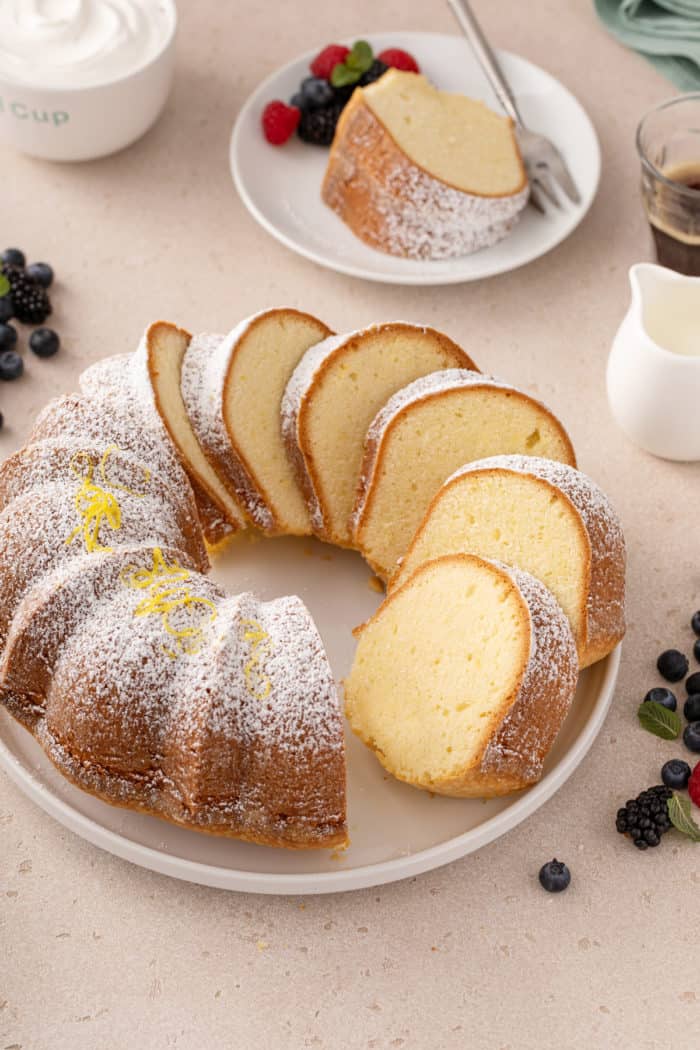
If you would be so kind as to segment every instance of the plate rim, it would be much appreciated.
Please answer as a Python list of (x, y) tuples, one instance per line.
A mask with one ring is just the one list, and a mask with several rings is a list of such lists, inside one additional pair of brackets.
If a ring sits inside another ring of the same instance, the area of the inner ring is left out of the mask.
[(412, 877), (436, 869), (479, 849), (510, 831), (535, 812), (559, 790), (577, 768), (592, 746), (604, 723), (612, 701), (619, 668), (622, 642), (596, 667), (604, 664), (596, 698), (582, 731), (556, 766), (511, 805), (474, 828), (415, 853), (372, 864), (330, 872), (304, 873), (260, 873), (208, 864), (170, 855), (153, 847), (134, 842), (75, 809), (26, 768), (9, 747), (2, 732), (3, 719), (27, 732), (5, 709), (0, 710), (0, 765), (23, 794), (66, 828), (97, 847), (139, 866), (180, 880), (236, 892), (302, 896), (365, 889)]
[[(591, 133), (595, 174), (588, 203), (577, 212), (574, 224), (558, 233), (552, 243), (528, 259), (503, 265), (472, 275), (456, 272), (403, 274), (374, 271), (324, 255), (300, 243), (279, 229), (260, 209), (251, 196), (241, 174), (238, 160), (243, 124), (256, 103), (260, 94), (281, 75), (289, 71), (300, 62), (310, 60), (317, 52), (316, 48), (305, 52), (272, 71), (247, 96), (234, 121), (229, 144), (229, 167), (237, 193), (249, 213), (267, 233), (290, 250), (323, 268), (358, 279), (382, 284), (416, 286), (441, 286), (475, 282), (511, 272), (536, 261), (555, 249), (575, 231), (589, 212), (596, 198), (600, 182), (602, 162), (600, 142), (594, 125), (586, 109), (576, 96), (556, 77), (540, 66), (515, 52), (500, 48), (494, 48), (497, 59), (515, 59), (550, 81), (577, 106)], [(426, 31), (402, 31), (394, 34), (382, 32), (359, 35), (361, 39), (400, 38), (426, 39), (459, 39), (459, 35)]]

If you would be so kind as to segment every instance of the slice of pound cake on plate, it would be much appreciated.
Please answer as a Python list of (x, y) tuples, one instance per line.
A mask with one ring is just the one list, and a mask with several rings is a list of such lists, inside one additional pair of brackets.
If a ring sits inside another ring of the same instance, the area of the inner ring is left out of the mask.
[(498, 242), (510, 231), (528, 200), (529, 188), (512, 121), (491, 111), (484, 103), (464, 96), (437, 90), (423, 75), (391, 69), (371, 86), (356, 88), (339, 120), (322, 189), (322, 197), (359, 238), (380, 251), (411, 258), (440, 259), (462, 256)]

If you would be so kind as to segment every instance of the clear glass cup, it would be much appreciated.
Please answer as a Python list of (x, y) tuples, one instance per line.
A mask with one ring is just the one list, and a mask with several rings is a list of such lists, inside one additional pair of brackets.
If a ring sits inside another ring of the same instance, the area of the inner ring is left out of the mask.
[(657, 259), (660, 264), (684, 274), (700, 277), (700, 92), (681, 95), (661, 104), (646, 114), (638, 126), (636, 140), (642, 171), (642, 199), (654, 239)]

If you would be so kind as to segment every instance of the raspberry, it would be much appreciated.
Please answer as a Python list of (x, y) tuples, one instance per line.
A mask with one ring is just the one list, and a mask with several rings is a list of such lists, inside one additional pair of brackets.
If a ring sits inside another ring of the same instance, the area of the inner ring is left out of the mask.
[(395, 48), (390, 48), (385, 50), (376, 56), (378, 60), (384, 63), (389, 67), (404, 71), (419, 73), (420, 71), (418, 64), (411, 54), (401, 49)]
[(695, 766), (688, 782), (688, 792), (692, 801), (696, 806), (700, 807), (700, 761)]
[(346, 57), (350, 53), (350, 49), (342, 45), (332, 44), (324, 48), (314, 59), (310, 65), (311, 72), (317, 77), (329, 80), (333, 69), (338, 64), (344, 62)]
[(301, 115), (300, 109), (294, 106), (289, 106), (280, 100), (274, 100), (266, 105), (262, 115), (262, 126), (267, 141), (275, 145), (282, 145), (288, 140), (297, 128)]

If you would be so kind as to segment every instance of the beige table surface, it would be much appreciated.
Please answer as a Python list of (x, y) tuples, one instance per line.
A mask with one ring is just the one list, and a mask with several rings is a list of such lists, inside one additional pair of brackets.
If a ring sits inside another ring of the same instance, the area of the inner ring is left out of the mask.
[[(0, 775), (0, 1050), (119, 1050), (123, 1048), (460, 1048), (502, 1050), (565, 1048), (697, 1048), (700, 1044), (700, 849), (673, 833), (659, 849), (640, 854), (612, 829), (616, 806), (657, 779), (662, 760), (681, 750), (645, 734), (636, 726), (636, 702), (657, 679), (652, 666), (658, 651), (681, 640), (690, 647), (689, 615), (700, 605), (700, 465), (674, 465), (649, 458), (632, 447), (611, 423), (604, 395), (604, 363), (612, 336), (628, 302), (627, 267), (649, 255), (647, 231), (639, 208), (633, 134), (638, 115), (674, 90), (643, 61), (604, 35), (588, 2), (481, 0), (477, 8), (493, 41), (527, 57), (561, 79), (583, 102), (598, 129), (603, 151), (602, 187), (588, 219), (562, 247), (525, 269), (477, 284), (425, 290), (366, 284), (325, 271), (296, 257), (263, 233), (244, 210), (228, 177), (227, 150), (231, 124), (241, 103), (261, 78), (302, 50), (341, 37), (393, 28), (454, 31), (451, 14), (439, 0), (356, 0), (352, 4), (182, 1), (177, 84), (163, 119), (143, 141), (117, 157), (79, 166), (55, 166), (3, 153), (0, 180), (0, 241), (51, 261), (60, 275), (54, 321), (65, 343), (59, 358), (43, 363), (28, 356), (25, 378), (0, 390), (3, 455), (22, 444), (33, 417), (51, 395), (73, 388), (80, 369), (102, 355), (131, 350), (144, 324), (159, 316), (196, 329), (224, 330), (253, 309), (285, 303), (316, 311), (339, 330), (397, 316), (443, 327), (493, 370), (538, 392), (567, 421), (583, 467), (607, 488), (623, 516), (629, 544), (629, 630), (614, 707), (590, 755), (556, 797), (507, 837), (444, 869), (381, 889), (304, 899), (235, 895), (185, 884), (141, 870), (88, 845), (45, 816)], [(536, 882), (539, 865), (556, 854), (569, 862), (574, 883), (564, 896), (547, 896)]]

